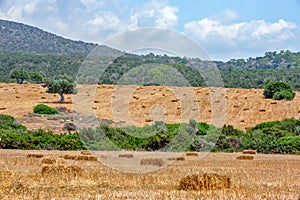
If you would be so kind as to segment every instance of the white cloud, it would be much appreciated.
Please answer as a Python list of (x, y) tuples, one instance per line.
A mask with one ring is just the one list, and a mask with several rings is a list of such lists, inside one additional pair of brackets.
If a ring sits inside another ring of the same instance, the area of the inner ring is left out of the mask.
[(178, 8), (176, 7), (170, 6), (167, 2), (151, 1), (137, 7), (131, 11), (130, 22), (130, 23), (129, 27), (135, 29), (135, 28), (144, 27), (149, 27), (168, 28), (172, 28), (177, 24), (178, 18), (176, 14), (178, 12)]
[(217, 53), (219, 58), (224, 59), (224, 57), (236, 57), (236, 54), (242, 55), (242, 50), (246, 55), (250, 52), (257, 52), (262, 53), (271, 50), (277, 50), (290, 48), (292, 41), (296, 41), (299, 33), (299, 27), (294, 23), (281, 19), (276, 22), (269, 23), (263, 20), (255, 20), (246, 22), (230, 23), (223, 23), (214, 19), (205, 18), (198, 21), (193, 21), (189, 22), (184, 25), (184, 33), (188, 36), (192, 37), (207, 49), (207, 51), (211, 53), (213, 58)]
[(173, 7), (167, 6), (158, 11), (160, 13), (161, 17), (158, 18), (155, 22), (157, 27), (166, 28), (174, 27), (177, 24), (178, 18), (176, 15), (176, 12), (178, 12), (178, 8), (177, 7)]
[(88, 21), (88, 24), (103, 30), (109, 30), (116, 31), (116, 32), (124, 28), (121, 27), (123, 27), (122, 22), (116, 15), (111, 12), (107, 12), (101, 15), (102, 16), (96, 15), (97, 16), (93, 19)]

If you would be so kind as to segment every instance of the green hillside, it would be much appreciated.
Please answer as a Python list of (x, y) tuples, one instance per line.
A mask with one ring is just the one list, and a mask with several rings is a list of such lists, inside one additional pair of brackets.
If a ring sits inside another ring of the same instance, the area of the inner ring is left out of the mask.
[(254, 58), (242, 59), (232, 59), (226, 62), (220, 61), (202, 61), (197, 58), (188, 58), (172, 57), (165, 55), (155, 55), (151, 53), (146, 55), (136, 55), (127, 53), (123, 54), (119, 51), (108, 47), (79, 41), (74, 41), (60, 37), (37, 28), (19, 23), (2, 20), (0, 20), (0, 82), (9, 82), (14, 81), (9, 78), (10, 71), (15, 68), (21, 68), (31, 72), (40, 72), (49, 77), (66, 74), (71, 75), (75, 78), (82, 63), (87, 59), (87, 56), (96, 46), (101, 56), (93, 60), (88, 60), (88, 70), (79, 72), (79, 77), (83, 80), (93, 80), (96, 78), (100, 84), (122, 84), (155, 85), (192, 86), (206, 86), (202, 76), (194, 66), (202, 66), (209, 70), (209, 66), (214, 65), (218, 67), (224, 83), (224, 87), (237, 88), (262, 88), (267, 81), (274, 80), (282, 81), (288, 83), (294, 90), (300, 90), (300, 52), (294, 53), (289, 51), (271, 52), (266, 52), (264, 56)]
[(4, 20), (0, 20), (0, 50), (16, 52), (21, 52), (43, 54), (70, 55), (86, 55), (97, 46), (96, 44), (81, 42), (83, 41), (73, 41), (47, 32), (35, 27), (15, 22)]

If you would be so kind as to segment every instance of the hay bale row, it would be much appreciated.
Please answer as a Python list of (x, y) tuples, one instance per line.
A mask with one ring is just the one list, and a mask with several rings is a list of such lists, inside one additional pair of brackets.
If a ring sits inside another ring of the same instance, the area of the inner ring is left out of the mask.
[(258, 153), (254, 150), (248, 149), (250, 150), (245, 150), (241, 153), (246, 154), (256, 154)]
[(118, 157), (131, 158), (135, 157), (134, 156), (133, 154), (119, 154)]
[(242, 160), (253, 160), (254, 158), (254, 156), (250, 155), (243, 155), (239, 156), (235, 159)]
[(199, 156), (199, 152), (186, 152), (186, 156)]
[(158, 166), (162, 166), (166, 163), (160, 158), (142, 158), (140, 162), (141, 165), (149, 165)]
[(41, 158), (45, 155), (42, 154), (27, 154), (27, 158)]
[(218, 189), (222, 189), (229, 188), (231, 184), (230, 177), (222, 175), (216, 174), (212, 174), (204, 173), (206, 174), (194, 175), (189, 175), (181, 179), (179, 185), (179, 190), (194, 190), (199, 191), (205, 189), (209, 190)]
[(82, 175), (82, 174), (84, 171), (83, 169), (77, 166), (73, 166), (55, 165), (47, 165), (42, 167), (41, 173), (43, 176), (50, 175), (69, 175), (73, 176)]

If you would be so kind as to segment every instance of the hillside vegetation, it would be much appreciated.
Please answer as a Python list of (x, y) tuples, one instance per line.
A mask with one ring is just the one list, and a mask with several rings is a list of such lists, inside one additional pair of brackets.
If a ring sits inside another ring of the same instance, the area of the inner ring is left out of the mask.
[(18, 52), (23, 52), (41, 54), (71, 55), (86, 55), (97, 46), (96, 44), (81, 42), (83, 41), (74, 41), (49, 33), (38, 28), (27, 25), (20, 23), (4, 20), (0, 20), (0, 50)]
[[(71, 75), (75, 78), (81, 65), (91, 51), (97, 46), (101, 56), (87, 74), (98, 79), (100, 84), (118, 84), (155, 85), (190, 86), (206, 86), (202, 76), (194, 66), (200, 66), (207, 69), (213, 65), (217, 66), (220, 71), (225, 87), (232, 88), (263, 88), (266, 82), (271, 81), (282, 81), (288, 83), (294, 90), (300, 90), (300, 52), (294, 53), (289, 51), (271, 52), (266, 52), (264, 56), (260, 57), (244, 59), (232, 59), (226, 62), (218, 61), (203, 61), (197, 58), (185, 58), (156, 55), (152, 54), (144, 55), (122, 54), (118, 51), (108, 47), (63, 38), (34, 27), (19, 23), (4, 20), (0, 20), (0, 82), (11, 82), (9, 75), (10, 71), (15, 68), (21, 68), (31, 72), (39, 72), (50, 78), (60, 75), (66, 74)], [(106, 69), (104, 73), (99, 74), (99, 59), (105, 59), (105, 54), (112, 55), (116, 55), (109, 65), (100, 68)], [(90, 59), (88, 59), (89, 64), (93, 64)], [(148, 64), (153, 67), (147, 68)], [(180, 79), (184, 79), (184, 81), (177, 81)], [(142, 70), (140, 66), (145, 66)], [(85, 77), (87, 80), (91, 77)]]

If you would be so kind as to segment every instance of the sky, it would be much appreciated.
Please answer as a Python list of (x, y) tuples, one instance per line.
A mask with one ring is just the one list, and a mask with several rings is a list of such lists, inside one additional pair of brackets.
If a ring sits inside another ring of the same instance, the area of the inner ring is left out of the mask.
[(161, 28), (178, 32), (198, 43), (213, 60), (228, 60), (232, 58), (242, 58), (246, 59), (250, 57), (263, 56), (265, 52), (272, 51), (289, 50), (293, 52), (300, 51), (300, 0), (204, 0), (134, 0), (44, 0), (0, 0), (0, 19), (4, 19), (28, 24), (66, 38), (100, 44), (107, 39), (124, 32), (147, 27)]

